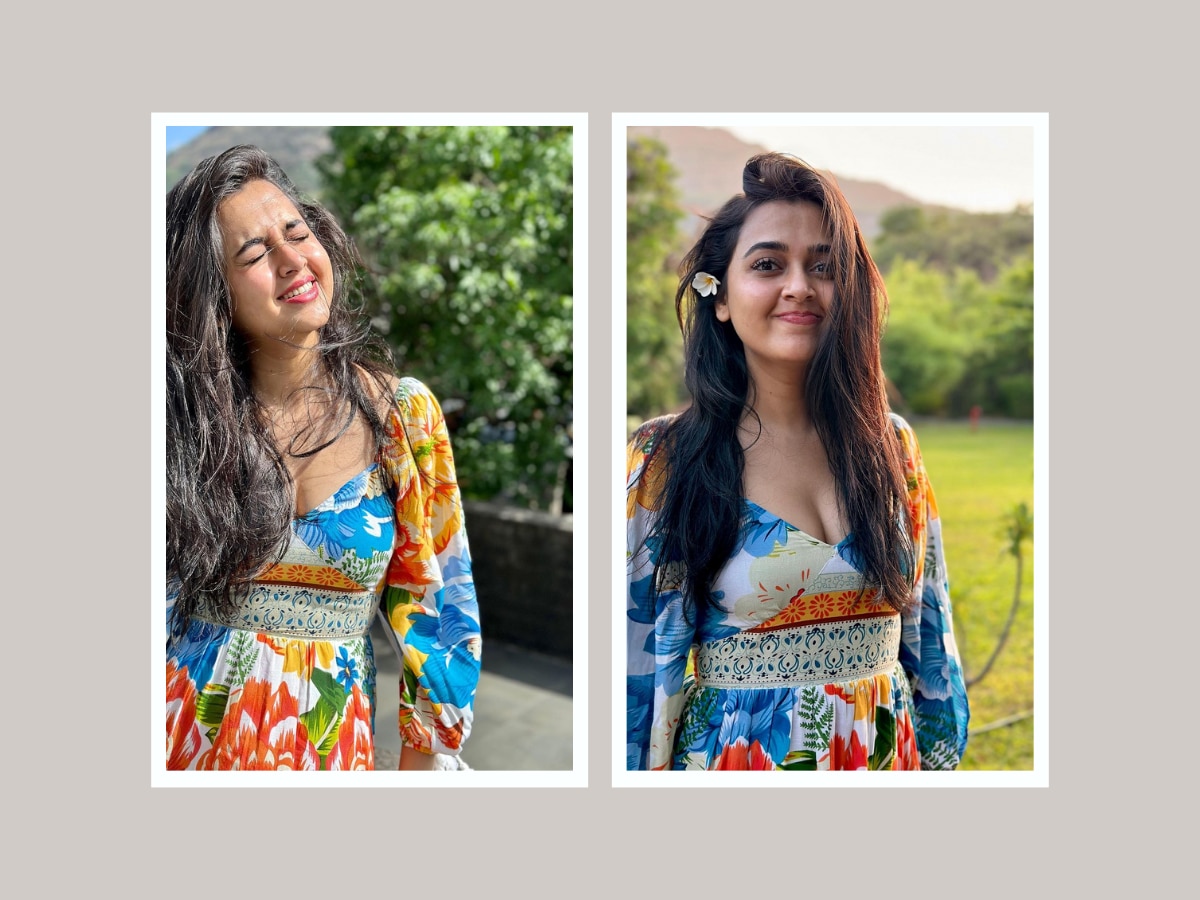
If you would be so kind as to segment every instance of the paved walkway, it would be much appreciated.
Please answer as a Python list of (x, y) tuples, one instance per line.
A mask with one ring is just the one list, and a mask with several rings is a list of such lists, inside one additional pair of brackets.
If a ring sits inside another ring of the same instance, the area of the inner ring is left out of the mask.
[[(566, 771), (572, 770), (573, 686), (571, 662), (528, 651), (513, 645), (488, 640), (485, 634), (481, 678), (476, 697), (474, 725), (461, 758), (473, 769), (495, 771), (525, 770)], [(395, 723), (398, 715), (397, 686), (401, 666), (377, 620), (372, 632), (377, 668), (376, 769), (395, 769), (401, 744)]]

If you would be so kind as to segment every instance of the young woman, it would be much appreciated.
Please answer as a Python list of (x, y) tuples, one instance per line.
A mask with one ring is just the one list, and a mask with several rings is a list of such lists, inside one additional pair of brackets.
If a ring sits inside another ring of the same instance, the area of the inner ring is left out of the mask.
[(956, 767), (966, 746), (968, 708), (954, 634), (937, 509), (912, 428), (888, 409), (879, 352), (887, 295), (849, 205), (833, 181), (791, 156), (765, 153), (746, 162), (742, 193), (723, 205), (684, 260), (675, 304), (684, 337), (689, 409), (640, 426), (628, 447), (628, 768), (633, 769), (903, 769)]
[(454, 465), (445, 423), (436, 399), (419, 381), (394, 376), (387, 351), (370, 333), (352, 301), (360, 261), (348, 237), (325, 209), (302, 198), (278, 164), (256, 147), (238, 146), (201, 162), (167, 196), (167, 766), (174, 769), (370, 769), (374, 767), (375, 666), (369, 630), (376, 613), (384, 617), (404, 664), (400, 693), (401, 769), (434, 768), (436, 760), (457, 756), (470, 730), (480, 657), (479, 617)]

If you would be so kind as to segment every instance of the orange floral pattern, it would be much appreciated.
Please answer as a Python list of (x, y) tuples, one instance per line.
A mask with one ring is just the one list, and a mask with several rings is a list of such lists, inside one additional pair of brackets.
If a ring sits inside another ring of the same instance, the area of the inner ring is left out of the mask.
[(340, 590), (355, 591), (364, 587), (348, 577), (334, 566), (318, 566), (299, 564), (283, 564), (277, 563), (268, 568), (264, 573), (256, 578), (257, 581), (297, 585), (320, 585)]
[(828, 768), (835, 771), (856, 770), (863, 770), (867, 769), (868, 756), (866, 746), (861, 742), (858, 731), (852, 731), (848, 740), (841, 734), (834, 735), (828, 754)]
[(774, 770), (774, 763), (757, 740), (750, 744), (743, 741), (739, 741), (731, 745), (726, 746), (713, 769), (718, 770)]
[(167, 646), (167, 768), (230, 769), (369, 769), (374, 767), (375, 664), (370, 643), (354, 623), (369, 621), (380, 603), (401, 651), (400, 720), (379, 725), (398, 729), (403, 742), (429, 753), (459, 753), (470, 733), (481, 654), (479, 616), (448, 434), (438, 401), (420, 381), (401, 379), (386, 427), (392, 438), (380, 453), (380, 466), (366, 469), (308, 515), (297, 519), (284, 557), (256, 579), (256, 596), (268, 598), (260, 607), (242, 605), (236, 623), (276, 622), (275, 631), (233, 627), (202, 616), (193, 618), (184, 635), (170, 635)]
[(298, 706), (286, 683), (273, 688), (269, 682), (251, 679), (243, 685), (236, 698), (232, 700), (212, 746), (201, 759), (198, 769), (291, 770), (319, 768), (317, 752), (309, 740), (305, 726), (300, 722)]
[(167, 684), (166, 697), (167, 705), (167, 735), (166, 756), (168, 769), (187, 769), (200, 751), (200, 733), (195, 719), (197, 691), (188, 676), (186, 667), (177, 669), (173, 660), (169, 660), (166, 676)]
[(338, 739), (328, 757), (327, 766), (328, 770), (369, 770), (374, 768), (374, 746), (369, 702), (357, 684), (352, 689), (338, 733)]

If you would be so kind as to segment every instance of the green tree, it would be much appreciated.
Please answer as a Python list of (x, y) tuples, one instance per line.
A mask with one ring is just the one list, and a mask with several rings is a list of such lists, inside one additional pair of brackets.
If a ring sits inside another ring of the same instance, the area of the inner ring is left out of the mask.
[(451, 429), (463, 495), (477, 499), (498, 499), (536, 508), (570, 508), (569, 464), (572, 405), (572, 133), (570, 127), (482, 127), (378, 126), (331, 128), (333, 151), (319, 160), (325, 200), (354, 237), (377, 278), (371, 301), (375, 322), (394, 348), (401, 370), (426, 382), (442, 400)]
[(666, 145), (648, 138), (638, 138), (627, 144), (627, 324), (626, 331), (627, 363), (627, 413), (632, 419), (644, 420), (671, 410), (684, 397), (682, 343), (673, 304), (677, 281), (671, 259), (678, 245), (677, 225), (683, 214), (674, 180), (677, 173), (668, 160)]
[(903, 206), (888, 210), (880, 219), (880, 232), (871, 250), (884, 272), (894, 306), (884, 345), (885, 370), (914, 412), (963, 415), (977, 404), (990, 414), (1022, 418), (1032, 417), (1033, 389), (1033, 303), (1032, 278), (1033, 221), (1031, 208), (1019, 206), (1010, 212), (979, 214), (942, 208)]
[(881, 348), (884, 371), (911, 411), (922, 414), (944, 414), (948, 409), (951, 392), (963, 375), (970, 346), (968, 337), (955, 327), (953, 306), (947, 277), (937, 270), (924, 267), (914, 260), (897, 261), (887, 278), (890, 312)]
[[(1016, 259), (1003, 269), (992, 284), (960, 291), (956, 302), (973, 336), (964, 375), (952, 392), (951, 411), (960, 415), (976, 404), (992, 414), (1028, 419), (1033, 417), (1034, 292), (1032, 255), (1026, 255)], [(959, 278), (960, 283), (968, 285), (970, 278)]]
[(972, 213), (954, 209), (901, 206), (887, 210), (880, 218), (880, 232), (873, 242), (872, 254), (886, 275), (897, 259), (914, 260), (949, 274), (959, 268), (973, 269), (985, 281), (990, 282), (1015, 259), (1031, 251), (1033, 242), (1033, 218), (1031, 208), (1020, 206), (1007, 213)]

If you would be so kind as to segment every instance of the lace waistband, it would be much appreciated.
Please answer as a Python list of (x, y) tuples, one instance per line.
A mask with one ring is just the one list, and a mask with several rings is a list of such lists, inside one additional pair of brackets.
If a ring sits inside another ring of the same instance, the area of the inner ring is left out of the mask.
[(901, 627), (899, 614), (894, 614), (851, 620), (808, 624), (762, 632), (747, 632), (700, 645), (697, 658), (697, 678), (704, 686), (723, 688), (769, 688), (820, 682), (849, 681), (890, 672), (898, 661)]
[(378, 604), (378, 594), (370, 591), (341, 591), (324, 588), (303, 587), (255, 582), (244, 592), (235, 596), (238, 605), (236, 610), (226, 616), (204, 602), (197, 610), (196, 617), (219, 625), (283, 637), (316, 640), (331, 640), (361, 637), (369, 631)]

